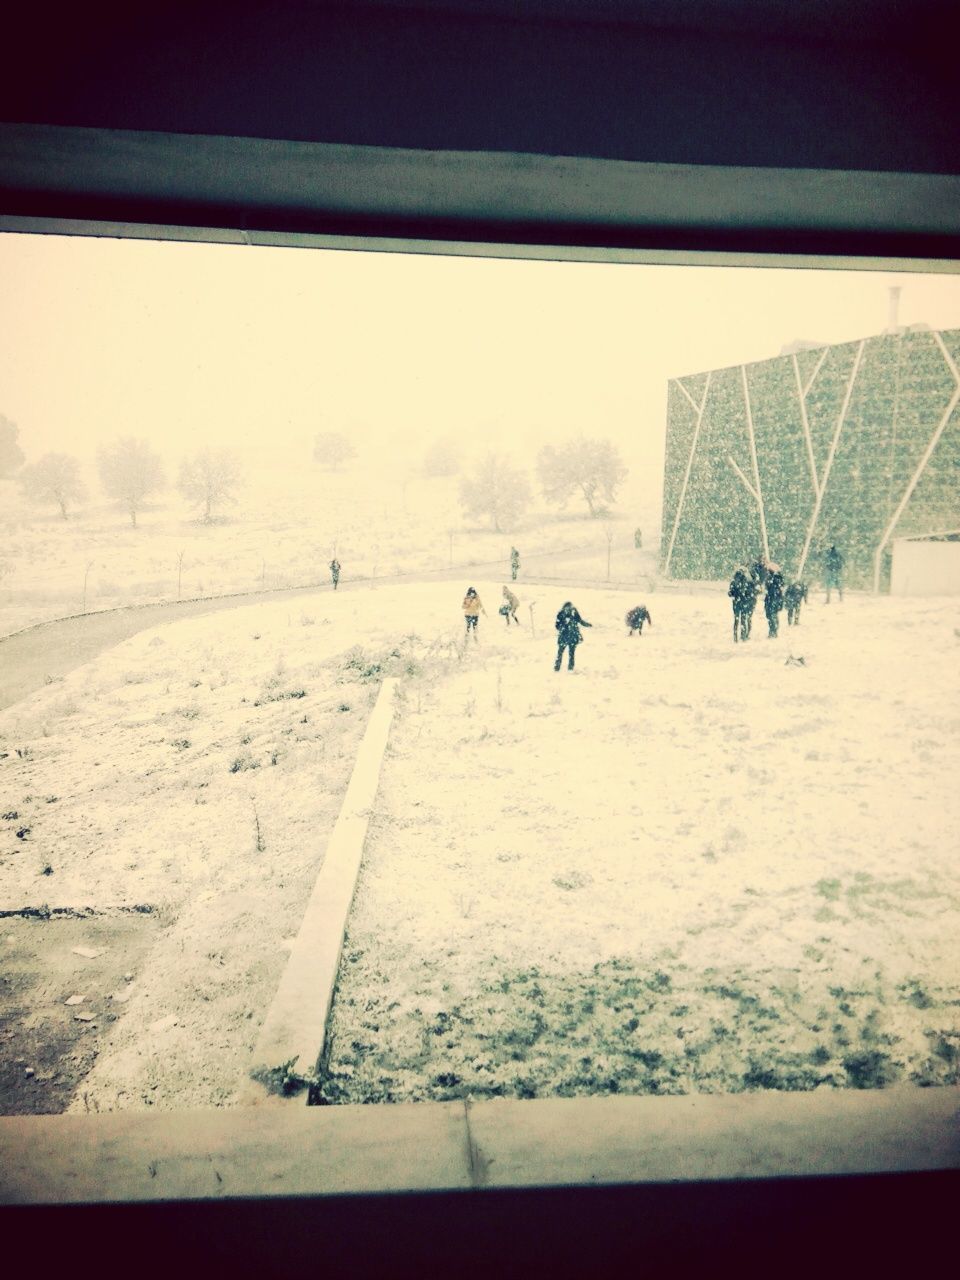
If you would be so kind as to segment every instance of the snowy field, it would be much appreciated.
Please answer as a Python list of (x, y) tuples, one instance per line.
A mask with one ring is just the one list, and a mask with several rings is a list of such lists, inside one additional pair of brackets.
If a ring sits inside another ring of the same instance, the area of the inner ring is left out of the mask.
[[(246, 457), (246, 480), (235, 507), (226, 507), (212, 524), (201, 523), (175, 493), (165, 491), (139, 515), (136, 529), (122, 510), (102, 500), (92, 466), (84, 473), (92, 500), (62, 520), (58, 512), (28, 504), (13, 481), (0, 482), (0, 637), (53, 618), (137, 604), (328, 582), (333, 548), (343, 567), (343, 580), (442, 570), (449, 566), (509, 560), (510, 546), (518, 544), (525, 564), (531, 554), (579, 549), (569, 562), (553, 561), (556, 571), (600, 579), (606, 571), (607, 546), (604, 522), (586, 519), (573, 501), (567, 513), (534, 508), (507, 534), (464, 520), (459, 500), (459, 476), (427, 478), (418, 472), (419, 457), (411, 457), (407, 468), (356, 462), (341, 472), (327, 471), (311, 462)], [(648, 580), (654, 572), (659, 509), (643, 496), (639, 477), (633, 491), (628, 488), (611, 523), (613, 577)], [(635, 524), (644, 526), (648, 550), (637, 554), (632, 544)]]
[(957, 1082), (960, 1077), (960, 869), (957, 865), (960, 613), (956, 601), (907, 602), (850, 595), (842, 606), (811, 602), (799, 628), (768, 642), (761, 616), (748, 646), (731, 644), (726, 599), (661, 595), (649, 601), (655, 625), (642, 639), (628, 639), (619, 624), (627, 601), (620, 592), (578, 591), (573, 600), (590, 622), (575, 675), (552, 671), (549, 632), (561, 596), (537, 591), (539, 639), (488, 620), (482, 646), (442, 685), (415, 691), (393, 740), (342, 963), (325, 1097), (332, 1102), (779, 1088)]
[(501, 583), (474, 581), (486, 606), (478, 643), (462, 653), (459, 585), (380, 586), (245, 608), (148, 630), (0, 714), (4, 818), (0, 825), (0, 909), (150, 906), (161, 916), (155, 944), (123, 1000), (74, 1109), (231, 1105), (298, 925), (382, 674), (400, 675), (403, 689), (344, 953), (325, 1096), (331, 1102), (494, 1096), (957, 1082), (960, 1056), (960, 872), (957, 868), (960, 605), (851, 596), (840, 606), (811, 602), (796, 630), (732, 646), (727, 599), (671, 590), (647, 598), (655, 624), (641, 639), (627, 639), (621, 619), (634, 594), (600, 589), (568, 592), (590, 623), (574, 674), (553, 672), (553, 617), (566, 592), (518, 583), (523, 626), (507, 631), (497, 613)]

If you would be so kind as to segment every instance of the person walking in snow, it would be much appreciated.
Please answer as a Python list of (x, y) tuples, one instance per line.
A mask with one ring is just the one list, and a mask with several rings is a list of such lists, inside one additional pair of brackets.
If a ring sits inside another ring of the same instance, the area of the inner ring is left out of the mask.
[(779, 615), (784, 606), (784, 579), (783, 574), (778, 565), (772, 562), (767, 562), (765, 567), (766, 571), (766, 588), (764, 602), (764, 610), (768, 624), (768, 638), (774, 638), (778, 637)]
[(465, 619), (465, 636), (468, 637), (472, 629), (476, 643), (478, 640), (478, 634), (477, 630), (479, 614), (486, 612), (476, 591), (473, 587), (469, 587), (462, 603), (462, 609)]
[(560, 671), (564, 650), (568, 649), (568, 670), (573, 671), (575, 666), (575, 649), (582, 640), (582, 635), (579, 629), (582, 626), (589, 627), (593, 625), (583, 619), (573, 604), (569, 601), (564, 603), (557, 615), (555, 625), (558, 635), (558, 650), (554, 670)]
[(807, 587), (805, 583), (798, 581), (789, 585), (784, 594), (784, 601), (787, 613), (788, 626), (799, 625), (801, 604), (807, 600)]
[(334, 590), (336, 590), (338, 585), (341, 567), (339, 561), (334, 557), (329, 565)]
[(841, 603), (843, 600), (842, 574), (844, 563), (844, 557), (835, 545), (831, 545), (824, 555), (826, 603), (830, 603), (832, 589), (836, 587)]
[(517, 580), (520, 562), (519, 552), (516, 547), (512, 547), (510, 557), (511, 574), (513, 582)]
[(499, 613), (504, 617), (508, 629), (511, 621), (519, 625), (519, 621), (516, 615), (519, 604), (519, 599), (505, 584), (503, 587), (503, 595), (504, 603), (500, 606)]
[(756, 603), (758, 591), (758, 585), (749, 570), (741, 565), (734, 573), (728, 589), (728, 595), (731, 599), (733, 614), (733, 638), (735, 642), (748, 640), (751, 632), (752, 618)]
[(652, 627), (652, 618), (645, 605), (639, 605), (629, 610), (625, 616), (625, 623), (628, 628), (628, 637), (637, 634), (642, 636), (644, 621)]
[(642, 531), (640, 527), (637, 527), (634, 533), (635, 549), (642, 549)]

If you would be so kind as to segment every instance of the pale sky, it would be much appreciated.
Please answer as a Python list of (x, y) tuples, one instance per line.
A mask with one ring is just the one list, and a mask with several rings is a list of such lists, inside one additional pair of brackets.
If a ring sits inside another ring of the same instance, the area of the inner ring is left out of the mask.
[(0, 234), (0, 413), (16, 422), (28, 461), (51, 449), (91, 456), (101, 442), (123, 435), (144, 436), (171, 458), (201, 446), (278, 444), (309, 457), (309, 443), (318, 429), (349, 430), (367, 456), (395, 456), (415, 466), (432, 437), (456, 435), (472, 453), (497, 444), (522, 460), (546, 441), (579, 433), (613, 438), (632, 467), (655, 471), (661, 466), (667, 378), (771, 357), (796, 337), (837, 343), (881, 332), (888, 322), (888, 288), (901, 284), (900, 324), (924, 321), (935, 328), (960, 328), (960, 275), (571, 263)]

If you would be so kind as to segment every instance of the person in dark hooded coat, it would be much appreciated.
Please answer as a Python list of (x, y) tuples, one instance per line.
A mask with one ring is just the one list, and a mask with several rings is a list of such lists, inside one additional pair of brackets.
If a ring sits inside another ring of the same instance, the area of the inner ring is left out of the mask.
[(801, 604), (807, 600), (808, 591), (805, 583), (799, 581), (793, 583), (787, 587), (784, 596), (784, 600), (787, 612), (788, 626), (799, 625)]
[(574, 670), (575, 660), (575, 648), (582, 641), (581, 626), (588, 627), (593, 626), (582, 617), (570, 601), (564, 603), (557, 615), (555, 625), (558, 635), (558, 650), (554, 670), (559, 672), (565, 648), (569, 651), (568, 670)]
[(758, 584), (748, 570), (741, 566), (735, 572), (728, 589), (728, 595), (731, 599), (733, 614), (733, 638), (735, 642), (749, 640), (758, 591)]
[(652, 627), (652, 618), (645, 605), (639, 605), (629, 610), (625, 616), (625, 623), (628, 628), (628, 637), (636, 633), (642, 636), (643, 626), (645, 622)]
[(826, 603), (830, 604), (831, 592), (834, 588), (838, 591), (840, 602), (843, 603), (843, 591), (842, 578), (844, 562), (844, 557), (835, 544), (831, 545), (824, 555)]
[(778, 637), (779, 615), (784, 606), (784, 576), (778, 565), (771, 562), (766, 565), (766, 588), (764, 602), (764, 610), (768, 623), (768, 638), (774, 638)]

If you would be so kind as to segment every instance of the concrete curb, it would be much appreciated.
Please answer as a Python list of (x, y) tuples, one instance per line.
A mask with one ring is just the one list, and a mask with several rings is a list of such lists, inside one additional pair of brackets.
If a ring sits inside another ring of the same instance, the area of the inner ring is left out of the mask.
[(280, 984), (264, 1020), (251, 1063), (240, 1090), (240, 1103), (247, 1105), (305, 1099), (302, 1092), (282, 1093), (283, 1067), (308, 1082), (314, 1074), (322, 1055), (347, 921), (360, 868), (369, 819), (379, 785), (381, 766), (394, 713), (397, 679), (385, 679), (371, 713), (339, 815), (328, 842), (324, 858)]
[(612, 1187), (942, 1171), (960, 1169), (960, 1086), (921, 1089), (913, 1086), (881, 1090), (819, 1090), (813, 1093), (762, 1092), (732, 1095), (638, 1096), (288, 1108), (239, 1108), (199, 1112), (0, 1117), (0, 1205), (96, 1204), (303, 1196), (327, 1197), (461, 1191), (480, 1194), (529, 1188)]

